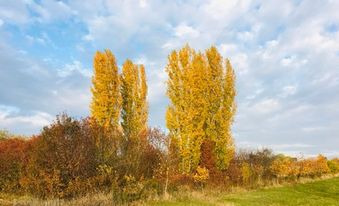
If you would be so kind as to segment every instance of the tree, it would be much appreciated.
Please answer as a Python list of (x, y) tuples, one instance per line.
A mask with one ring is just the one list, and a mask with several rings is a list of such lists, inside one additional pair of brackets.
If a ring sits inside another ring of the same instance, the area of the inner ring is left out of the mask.
[(186, 46), (179, 51), (174, 51), (169, 55), (166, 70), (169, 76), (167, 94), (170, 100), (166, 115), (166, 123), (170, 133), (170, 137), (176, 139), (180, 152), (181, 162), (180, 166), (183, 173), (189, 173), (194, 171), (198, 165), (205, 166), (203, 161), (201, 161), (201, 156), (204, 151), (202, 146), (204, 142), (212, 141), (208, 143), (213, 146), (213, 155), (206, 155), (216, 157), (215, 165), (218, 169), (222, 170), (226, 169), (234, 154), (234, 147), (231, 132), (231, 127), (236, 108), (235, 101), (235, 76), (229, 60), (224, 60), (218, 52), (216, 48), (212, 47), (203, 53), (195, 51), (188, 46)]
[(117, 64), (114, 56), (109, 49), (104, 52), (96, 52), (94, 59), (94, 75), (92, 79), (92, 83), (93, 85), (91, 89), (93, 95), (91, 105), (90, 104), (92, 125), (99, 133), (96, 143), (99, 151), (100, 160), (101, 164), (107, 164), (111, 158), (117, 155), (119, 142), (121, 141), (120, 127), (119, 123), (121, 107), (120, 82)]
[(91, 89), (93, 95), (91, 105), (91, 116), (101, 125), (107, 128), (117, 128), (119, 124), (119, 119), (121, 107), (120, 84), (117, 64), (114, 56), (109, 49), (102, 53), (97, 51), (94, 58), (94, 75), (92, 79), (93, 85)]
[(147, 91), (147, 87), (145, 70), (144, 66), (140, 65), (135, 65), (131, 60), (126, 60), (122, 67), (121, 82), (122, 109), (121, 114), (122, 122), (121, 122), (124, 138), (124, 146), (123, 150), (127, 156), (126, 159), (131, 163), (126, 163), (127, 168), (132, 169), (132, 165), (134, 167), (138, 167), (137, 162), (139, 162), (140, 154), (141, 150), (142, 142), (146, 140), (148, 114)]

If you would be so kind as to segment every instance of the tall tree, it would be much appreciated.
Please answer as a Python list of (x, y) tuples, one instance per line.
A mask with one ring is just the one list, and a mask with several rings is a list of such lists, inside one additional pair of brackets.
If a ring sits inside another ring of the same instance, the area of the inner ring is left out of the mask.
[(119, 120), (121, 107), (120, 84), (118, 69), (115, 57), (110, 50), (105, 50), (105, 52), (101, 52), (97, 51), (94, 58), (94, 75), (92, 79), (92, 83), (93, 85), (91, 89), (93, 95), (91, 105), (91, 116), (102, 126), (109, 128), (117, 128), (119, 124)]
[(147, 127), (148, 112), (147, 95), (147, 87), (145, 71), (144, 66), (140, 65), (135, 65), (131, 60), (126, 60), (123, 65), (121, 77), (121, 84), (122, 106), (122, 123), (121, 123), (123, 130), (125, 136), (130, 139), (137, 138), (140, 133), (146, 131)]
[(233, 69), (228, 59), (225, 60), (226, 69), (223, 80), (223, 89), (221, 99), (221, 104), (217, 113), (216, 117), (218, 124), (217, 130), (217, 137), (215, 141), (216, 142), (215, 153), (217, 157), (217, 165), (219, 169), (226, 169), (234, 155), (235, 149), (231, 131), (231, 127), (233, 122), (236, 111), (236, 106), (235, 97), (236, 93), (235, 86), (235, 74)]
[(124, 151), (129, 161), (126, 165), (129, 167), (129, 171), (133, 170), (133, 167), (138, 167), (138, 163), (139, 161), (143, 138), (146, 134), (147, 128), (148, 115), (147, 92), (147, 87), (145, 70), (144, 66), (140, 65), (136, 65), (130, 60), (126, 60), (122, 67), (121, 82), (122, 110), (121, 116), (122, 120), (121, 124), (125, 141)]
[(179, 51), (173, 51), (168, 58), (168, 63), (166, 70), (169, 76), (167, 93), (170, 100), (170, 104), (167, 110), (166, 119), (167, 126), (170, 132), (170, 136), (175, 139), (178, 143), (181, 159), (181, 168), (182, 172), (187, 173), (194, 171), (198, 165), (204, 165), (202, 156), (204, 151), (203, 142), (209, 142), (209, 145), (213, 145), (213, 154), (216, 158), (215, 166), (222, 170), (227, 168), (229, 162), (233, 156), (234, 148), (231, 133), (231, 126), (235, 112), (235, 104), (234, 100), (235, 94), (235, 90), (234, 86), (235, 78), (233, 70), (228, 59), (225, 62), (215, 47), (212, 47), (204, 53), (196, 52), (187, 45)]
[(110, 50), (106, 50), (102, 52), (97, 51), (94, 57), (94, 75), (92, 79), (92, 101), (90, 106), (91, 112), (91, 117), (95, 122), (92, 121), (92, 127), (96, 129), (99, 132), (97, 136), (96, 143), (99, 151), (98, 156), (101, 164), (109, 164), (114, 157), (115, 159), (121, 141), (120, 134), (120, 127), (119, 123), (120, 119), (121, 103), (120, 86), (120, 82), (117, 64), (114, 56)]

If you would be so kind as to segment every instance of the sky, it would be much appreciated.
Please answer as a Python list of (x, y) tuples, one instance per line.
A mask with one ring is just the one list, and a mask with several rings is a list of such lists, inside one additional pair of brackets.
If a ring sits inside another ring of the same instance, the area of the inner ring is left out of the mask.
[(202, 51), (212, 45), (216, 46), (225, 58), (229, 58), (235, 70), (237, 79), (237, 112), (233, 128), (235, 143), (238, 148), (259, 148), (268, 147), (278, 152), (296, 156), (310, 156), (321, 153), (327, 156), (339, 156), (339, 0), (170, 0), (166, 1), (154, 0), (67, 0), (63, 1), (43, 0), (0, 0), (0, 129), (6, 129), (15, 134), (31, 135), (39, 133), (43, 127), (54, 121), (56, 115), (65, 112), (77, 118), (89, 116), (90, 92), (94, 53), (98, 50), (111, 49), (121, 65), (127, 58), (146, 66), (149, 89), (148, 99), (150, 107), (149, 125), (160, 127), (165, 130), (165, 112), (169, 101), (166, 95), (166, 83), (167, 75), (164, 71), (169, 53), (187, 43), (192, 47)]

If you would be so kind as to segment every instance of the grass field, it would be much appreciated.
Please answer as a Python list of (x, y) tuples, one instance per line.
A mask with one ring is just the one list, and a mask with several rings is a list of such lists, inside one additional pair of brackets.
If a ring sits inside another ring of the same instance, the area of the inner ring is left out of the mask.
[[(291, 205), (324, 206), (339, 206), (339, 177), (321, 180), (316, 180), (311, 182), (285, 186), (279, 186), (270, 188), (247, 191), (244, 190), (231, 193), (227, 192), (221, 192), (216, 190), (192, 191), (181, 192), (173, 195), (171, 199), (166, 201), (162, 200), (131, 204), (134, 205), (169, 206), (200, 206), (211, 206), (213, 205), (220, 206), (224, 205), (229, 206), (247, 205), (260, 206), (286, 206)], [(112, 205), (111, 194), (95, 194), (69, 201), (61, 200), (53, 200), (43, 201), (27, 196), (19, 196), (4, 194), (0, 193), (0, 205), (8, 206), (13, 205), (28, 206), (32, 205), (37, 206), (58, 206), (62, 205), (69, 206), (75, 206), (80, 205), (91, 206), (95, 205), (106, 206)]]
[(242, 205), (264, 206), (269, 205), (275, 206), (282, 205), (286, 205), (331, 206), (339, 206), (339, 177), (306, 183), (265, 189), (261, 189), (250, 191), (239, 192), (228, 194), (224, 193), (204, 195), (200, 194), (194, 194), (187, 196), (184, 195), (173, 200), (150, 203), (149, 205), (160, 206), (201, 205), (235, 205), (233, 206)]

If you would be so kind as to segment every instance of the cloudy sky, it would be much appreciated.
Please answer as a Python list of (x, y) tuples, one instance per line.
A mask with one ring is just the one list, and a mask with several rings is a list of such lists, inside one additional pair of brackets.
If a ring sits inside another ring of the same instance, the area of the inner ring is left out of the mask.
[(14, 133), (28, 135), (38, 133), (44, 125), (49, 124), (60, 112), (66, 112), (75, 117), (84, 117), (89, 114), (90, 88), (93, 55), (96, 50), (111, 49), (118, 59), (119, 66), (127, 58), (146, 65), (149, 83), (150, 125), (165, 128), (164, 114), (168, 101), (165, 95), (167, 75), (164, 71), (168, 54), (171, 50), (180, 48), (183, 44), (188, 43), (194, 48), (202, 50), (215, 44), (224, 57), (230, 58), (237, 75), (237, 97), (238, 111), (233, 129), (236, 145), (240, 147), (270, 147), (276, 151), (298, 156), (302, 155), (306, 156), (321, 153), (331, 156), (339, 154), (339, 0), (333, 0), (231, 0), (180, 0), (176, 1), (142, 0), (127, 1), (101, 0), (67, 0), (63, 1), (43, 0), (0, 0), (0, 128), (4, 128)]

